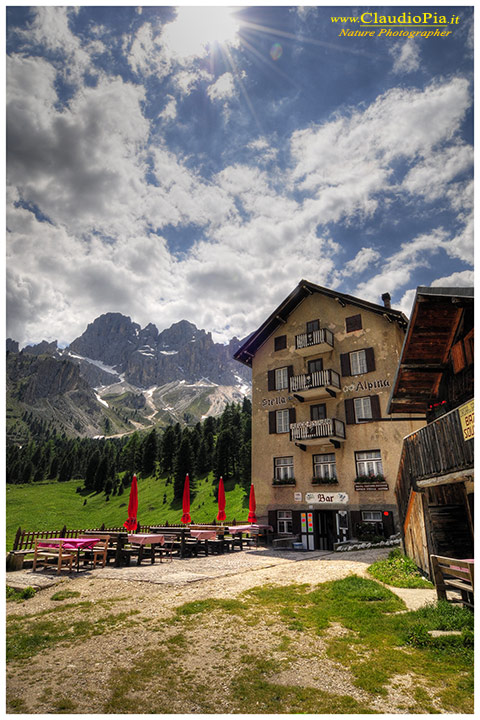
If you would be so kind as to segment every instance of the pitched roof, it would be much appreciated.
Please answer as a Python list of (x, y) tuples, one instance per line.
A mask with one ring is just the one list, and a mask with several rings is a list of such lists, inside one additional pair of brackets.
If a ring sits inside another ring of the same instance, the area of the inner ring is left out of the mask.
[(318, 293), (334, 299), (344, 306), (349, 304), (387, 317), (393, 321), (397, 321), (402, 327), (406, 327), (408, 323), (407, 317), (400, 311), (376, 304), (333, 290), (317, 285), (302, 279), (292, 292), (273, 312), (257, 330), (253, 332), (235, 353), (234, 358), (247, 366), (251, 366), (252, 358), (258, 349), (272, 333), (276, 331), (279, 326), (283, 325), (290, 314), (305, 298), (314, 293)]
[(417, 290), (412, 312), (386, 413), (425, 412), (428, 402), (436, 396), (440, 383), (464, 308), (473, 303), (474, 293), (473, 287), (427, 287), (419, 286)]

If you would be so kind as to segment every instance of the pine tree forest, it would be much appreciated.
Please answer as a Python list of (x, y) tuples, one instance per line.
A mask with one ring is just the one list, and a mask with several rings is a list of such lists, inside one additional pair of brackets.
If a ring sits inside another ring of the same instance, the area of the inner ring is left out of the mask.
[(249, 487), (251, 475), (251, 401), (245, 397), (242, 405), (228, 403), (221, 416), (207, 418), (193, 426), (170, 425), (165, 428), (156, 428), (119, 437), (106, 439), (55, 437), (40, 441), (32, 441), (25, 445), (9, 444), (6, 451), (6, 481), (12, 484), (35, 483), (45, 481), (65, 482), (77, 478), (87, 490), (108, 495), (121, 494), (130, 486), (132, 475), (166, 477), (173, 482), (175, 499), (182, 496), (185, 474), (189, 473), (191, 490), (195, 492), (195, 481), (212, 472), (217, 484), (220, 477), (238, 482), (245, 487)]

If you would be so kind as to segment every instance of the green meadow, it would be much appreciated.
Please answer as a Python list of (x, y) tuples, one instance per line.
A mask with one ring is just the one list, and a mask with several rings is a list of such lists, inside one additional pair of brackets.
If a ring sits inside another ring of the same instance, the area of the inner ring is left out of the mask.
[[(56, 481), (22, 485), (6, 485), (6, 548), (11, 550), (18, 526), (26, 530), (50, 530), (61, 529), (64, 525), (68, 528), (98, 528), (104, 523), (106, 527), (121, 526), (127, 518), (129, 487), (120, 495), (114, 495), (107, 501), (104, 493), (77, 491), (83, 484), (83, 480), (76, 479), (63, 483)], [(169, 523), (179, 523), (182, 513), (181, 500), (173, 501), (173, 482), (167, 483), (167, 478), (152, 477), (138, 478), (138, 496), (139, 504), (137, 516), (141, 525)], [(192, 522), (211, 523), (219, 511), (214, 495), (213, 478), (210, 474), (195, 481), (195, 495), (190, 503)], [(226, 507), (227, 522), (246, 520), (248, 515), (248, 496), (241, 486), (230, 481), (225, 483)]]

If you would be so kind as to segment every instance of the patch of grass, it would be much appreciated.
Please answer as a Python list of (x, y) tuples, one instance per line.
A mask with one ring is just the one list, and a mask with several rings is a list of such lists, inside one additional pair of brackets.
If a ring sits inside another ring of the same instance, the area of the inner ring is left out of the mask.
[(62, 601), (69, 598), (78, 597), (80, 596), (80, 592), (76, 591), (73, 591), (66, 590), (62, 591), (59, 591), (52, 595), (50, 599), (53, 601)]
[(53, 711), (59, 713), (75, 713), (77, 705), (68, 697), (63, 696), (59, 695), (54, 701), (53, 706)]
[[(88, 638), (95, 635), (99, 635), (120, 625), (124, 625), (128, 618), (139, 613), (136, 609), (132, 611), (108, 615), (91, 621), (87, 620), (77, 620), (73, 622), (69, 619), (63, 620), (58, 618), (50, 619), (43, 619), (47, 611), (33, 615), (20, 617), (16, 616), (9, 618), (7, 629), (6, 655), (7, 661), (18, 660), (29, 658), (61, 642), (66, 642), (70, 643)], [(62, 606), (62, 611), (67, 606)]]
[(6, 588), (6, 597), (7, 601), (22, 602), (26, 600), (35, 596), (36, 592), (34, 588), (29, 586), (29, 587), (19, 590), (17, 590), (7, 585)]
[(177, 620), (194, 615), (207, 612), (211, 612), (217, 610), (221, 610), (231, 614), (236, 614), (241, 611), (246, 609), (245, 604), (238, 600), (226, 599), (205, 599), (186, 603), (180, 606), (175, 609), (175, 619)]
[(389, 554), (387, 559), (377, 561), (367, 568), (368, 571), (372, 577), (378, 580), (394, 587), (409, 588), (434, 588), (433, 584), (423, 578), (414, 561), (410, 558), (406, 556), (398, 549), (394, 549)]
[(15, 698), (7, 699), (7, 713), (21, 714), (25, 714), (28, 712), (27, 707), (23, 698)]

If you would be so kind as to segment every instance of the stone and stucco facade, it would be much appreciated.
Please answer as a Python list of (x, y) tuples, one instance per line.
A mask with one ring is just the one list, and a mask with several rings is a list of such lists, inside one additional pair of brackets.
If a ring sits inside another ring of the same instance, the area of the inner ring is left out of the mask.
[(394, 420), (385, 413), (403, 343), (407, 321), (402, 313), (302, 281), (294, 291), (236, 353), (235, 358), (252, 367), (252, 481), (255, 487), (258, 520), (269, 522), (277, 533), (300, 533), (304, 547), (331, 549), (335, 543), (355, 537), (361, 523), (371, 523), (377, 533), (388, 535), (399, 530), (394, 488), (403, 437), (424, 424), (411, 416)]

